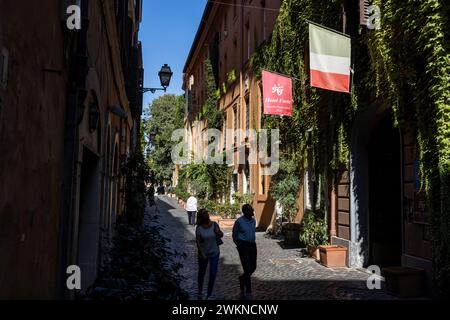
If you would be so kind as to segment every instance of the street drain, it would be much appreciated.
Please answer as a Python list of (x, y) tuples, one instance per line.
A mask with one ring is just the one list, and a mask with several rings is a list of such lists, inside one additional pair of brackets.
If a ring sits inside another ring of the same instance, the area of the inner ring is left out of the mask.
[(271, 259), (271, 261), (273, 264), (280, 265), (288, 265), (299, 264), (300, 262), (298, 260), (294, 259)]

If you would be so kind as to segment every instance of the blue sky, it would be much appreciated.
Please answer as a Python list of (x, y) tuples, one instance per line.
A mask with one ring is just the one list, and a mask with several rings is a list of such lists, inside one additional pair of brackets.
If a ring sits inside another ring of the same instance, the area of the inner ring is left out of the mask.
[[(143, 20), (140, 28), (140, 39), (143, 44), (143, 56), (145, 72), (145, 76), (144, 83), (145, 87), (160, 87), (160, 83), (158, 73), (162, 65), (166, 63), (170, 66), (174, 74), (170, 86), (166, 93), (182, 94), (182, 73), (185, 62), (193, 41), (203, 13), (207, 0), (144, 0), (143, 15)], [(158, 90), (156, 94), (148, 93), (144, 94), (144, 110), (156, 98), (165, 93)]]

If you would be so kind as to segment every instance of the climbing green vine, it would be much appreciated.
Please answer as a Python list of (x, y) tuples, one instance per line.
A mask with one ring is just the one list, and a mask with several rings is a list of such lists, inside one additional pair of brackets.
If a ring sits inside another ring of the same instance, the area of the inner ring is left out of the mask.
[(206, 89), (206, 101), (203, 107), (203, 118), (206, 119), (206, 124), (207, 128), (212, 129), (221, 129), (223, 122), (223, 111), (219, 109), (218, 104), (218, 98), (221, 96), (218, 96), (217, 91), (212, 65), (209, 59), (204, 62), (205, 70), (205, 81), (204, 85)]
[[(342, 30), (342, 0), (284, 0), (278, 19), (270, 41), (252, 57), (252, 66), (258, 75), (262, 68), (286, 74), (294, 78), (294, 112), (291, 118), (266, 117), (264, 123), (266, 128), (279, 128), (281, 133), (283, 161), (295, 161), (298, 165), (297, 173), (301, 177), (306, 167), (311, 167), (322, 176), (325, 184), (336, 183), (337, 174), (344, 168), (349, 168), (351, 130), (354, 119), (360, 112), (374, 104), (388, 107), (393, 111), (394, 125), (417, 136), (421, 174), (428, 197), (431, 216), (434, 273), (442, 296), (450, 296), (450, 40), (450, 2), (442, 0), (375, 0), (374, 4), (380, 7), (382, 15), (381, 30), (360, 30), (357, 1), (345, 9), (349, 13), (347, 30), (352, 36), (352, 57), (355, 72), (351, 95), (328, 92), (310, 87), (307, 71), (308, 43), (308, 27), (305, 18), (337, 30)], [(316, 156), (312, 158), (307, 155), (313, 151)]]
[[(204, 161), (199, 163), (191, 163), (181, 169), (180, 174), (179, 188), (177, 190), (178, 193), (183, 192), (189, 188), (192, 191), (201, 199), (221, 200), (229, 189), (231, 171), (223, 160), (223, 164), (211, 164)], [(222, 129), (224, 115), (218, 104), (219, 95), (214, 76), (212, 65), (210, 59), (204, 62), (205, 71), (204, 78), (204, 85), (206, 92), (206, 100), (201, 112), (197, 115), (199, 120), (204, 120), (206, 129)], [(219, 154), (214, 154), (213, 157), (219, 156)], [(233, 78), (231, 74), (229, 78)]]
[(369, 35), (366, 40), (372, 60), (377, 62), (372, 71), (378, 81), (375, 82), (378, 94), (384, 91), (388, 97), (385, 101), (392, 106), (401, 127), (409, 127), (417, 134), (421, 172), (430, 204), (431, 216), (434, 269), (442, 295), (450, 296), (450, 49), (447, 32), (449, 17), (449, 3), (437, 0), (415, 1), (410, 0), (401, 2), (376, 0), (384, 13), (382, 23), (383, 29)]

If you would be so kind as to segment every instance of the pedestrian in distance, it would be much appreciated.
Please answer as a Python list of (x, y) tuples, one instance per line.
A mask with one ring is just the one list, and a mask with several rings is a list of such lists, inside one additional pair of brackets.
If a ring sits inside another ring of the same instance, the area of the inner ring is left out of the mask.
[(243, 216), (237, 219), (233, 227), (233, 240), (237, 247), (243, 270), (243, 274), (239, 278), (239, 282), (241, 294), (241, 299), (252, 299), (252, 291), (251, 276), (256, 271), (257, 265), (256, 227), (256, 222), (254, 218), (254, 210), (251, 205), (247, 204), (242, 207)]
[(224, 235), (217, 223), (210, 220), (210, 216), (208, 211), (204, 209), (200, 209), (197, 216), (196, 239), (198, 250), (198, 300), (203, 300), (203, 292), (204, 280), (208, 266), (209, 264), (209, 276), (207, 294), (207, 300), (213, 299), (213, 290), (218, 270), (218, 266), (220, 254), (220, 250), (219, 246), (224, 242), (221, 239)]
[(153, 184), (147, 189), (147, 194), (149, 206), (150, 207), (156, 206), (155, 195), (155, 188)]
[(186, 209), (188, 216), (188, 224), (193, 226), (197, 223), (195, 222), (197, 211), (197, 199), (194, 195), (190, 195), (190, 196), (187, 200), (186, 205)]

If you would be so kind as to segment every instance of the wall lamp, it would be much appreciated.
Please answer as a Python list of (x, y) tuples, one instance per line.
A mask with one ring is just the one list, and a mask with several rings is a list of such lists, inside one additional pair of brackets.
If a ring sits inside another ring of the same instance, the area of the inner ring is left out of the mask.
[(144, 88), (142, 89), (142, 93), (150, 92), (154, 94), (156, 91), (160, 90), (166, 92), (167, 87), (169, 87), (170, 83), (173, 73), (170, 67), (166, 64), (164, 64), (158, 74), (160, 79), (160, 81), (162, 88)]

